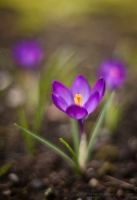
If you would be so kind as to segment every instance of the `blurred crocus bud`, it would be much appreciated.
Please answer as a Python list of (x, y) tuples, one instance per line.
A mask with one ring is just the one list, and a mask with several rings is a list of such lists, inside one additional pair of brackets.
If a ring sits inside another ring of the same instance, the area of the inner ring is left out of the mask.
[(23, 68), (27, 69), (31, 69), (35, 67), (42, 61), (43, 57), (43, 50), (39, 43), (35, 41), (24, 41), (26, 40), (18, 42), (14, 45), (12, 53), (14, 61), (15, 61), (17, 65), (21, 66)]
[(116, 89), (120, 87), (124, 84), (126, 77), (126, 70), (125, 66), (122, 62), (115, 60), (105, 60), (100, 66), (98, 70), (98, 75), (99, 77), (103, 77), (105, 79), (106, 85), (110, 90), (112, 90)]

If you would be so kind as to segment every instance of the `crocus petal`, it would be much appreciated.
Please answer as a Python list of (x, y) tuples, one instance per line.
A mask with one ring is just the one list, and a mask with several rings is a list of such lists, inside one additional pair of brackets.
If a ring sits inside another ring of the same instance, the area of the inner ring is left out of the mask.
[(65, 112), (68, 106), (64, 99), (60, 96), (56, 94), (52, 93), (52, 99), (56, 107), (64, 112)]
[(115, 89), (123, 85), (125, 81), (126, 77), (126, 71), (125, 67), (123, 63), (117, 61), (117, 62), (114, 63), (109, 72), (111, 76), (112, 81), (113, 79), (113, 84), (112, 89)]
[(84, 104), (88, 99), (90, 95), (90, 88), (89, 84), (85, 78), (82, 76), (80, 75), (76, 77), (72, 85), (71, 91), (72, 91), (73, 98), (75, 98), (76, 94), (81, 94), (82, 96), (82, 104)]
[(97, 92), (92, 95), (90, 97), (86, 103), (85, 102), (84, 108), (88, 111), (88, 115), (89, 114), (95, 110), (98, 105), (100, 101), (99, 102), (100, 97), (98, 96), (100, 96), (98, 92)]
[(22, 40), (24, 41), (21, 41), (15, 44), (12, 50), (12, 55), (15, 62), (20, 66), (26, 69), (32, 69), (42, 61), (44, 55), (43, 50), (39, 43), (36, 42), (38, 41), (34, 41), (30, 40), (32, 41)]
[(93, 93), (98, 92), (99, 93), (99, 97), (100, 101), (101, 101), (104, 95), (105, 91), (105, 83), (104, 78), (100, 78), (93, 87), (91, 91), (91, 94), (95, 94)]
[(70, 117), (78, 120), (86, 117), (88, 114), (87, 110), (84, 108), (76, 105), (72, 105), (68, 107), (66, 111), (66, 112), (69, 116)]
[[(106, 85), (112, 90), (116, 89), (117, 87), (117, 83), (114, 83), (117, 81), (113, 80), (112, 79), (110, 76), (107, 76), (105, 79)], [(119, 84), (118, 86), (120, 87)]]
[(56, 94), (57, 94), (63, 98), (68, 105), (71, 105), (73, 102), (72, 94), (71, 93), (67, 87), (66, 87), (62, 84), (56, 81), (53, 81), (52, 88), (53, 86), (53, 93)]
[(106, 83), (106, 86), (111, 90), (116, 89), (122, 86), (124, 83), (126, 79), (126, 70), (125, 66), (121, 61), (115, 60), (107, 60), (103, 62), (98, 70), (98, 76), (100, 76), (104, 78)]

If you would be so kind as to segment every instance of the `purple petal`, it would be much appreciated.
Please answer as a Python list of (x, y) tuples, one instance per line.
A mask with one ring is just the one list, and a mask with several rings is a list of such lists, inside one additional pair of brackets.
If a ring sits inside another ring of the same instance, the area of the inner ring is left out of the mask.
[(64, 112), (66, 112), (66, 110), (68, 106), (64, 99), (60, 96), (56, 94), (52, 93), (52, 99), (56, 107)]
[(98, 70), (98, 75), (104, 78), (106, 83), (107, 87), (112, 90), (120, 87), (123, 85), (126, 79), (126, 70), (125, 66), (121, 61), (115, 60), (107, 60), (103, 62)]
[(87, 110), (84, 108), (76, 105), (72, 105), (67, 108), (66, 112), (69, 116), (70, 117), (78, 120), (79, 119), (85, 118), (88, 114)]
[(86, 103), (85, 102), (84, 108), (88, 111), (88, 115), (89, 114), (95, 110), (98, 105), (100, 101), (100, 97), (98, 92), (97, 92), (92, 95), (90, 97)]
[(27, 69), (31, 69), (35, 67), (37, 65), (42, 61), (44, 55), (43, 50), (39, 43), (36, 42), (38, 41), (31, 41), (23, 40), (25, 41), (21, 41), (14, 45), (12, 52), (13, 57), (15, 62), (22, 67)]
[(72, 90), (73, 98), (75, 98), (76, 94), (81, 94), (82, 96), (82, 104), (84, 104), (88, 99), (90, 95), (90, 87), (88, 81), (82, 76), (80, 75), (76, 77), (72, 85), (71, 92)]
[(98, 79), (98, 80), (94, 86), (91, 91), (91, 94), (95, 94), (93, 93), (98, 92), (100, 97), (100, 101), (101, 101), (104, 95), (105, 91), (105, 83), (104, 78), (102, 78)]
[(56, 94), (57, 94), (63, 98), (68, 105), (71, 105), (73, 102), (72, 94), (71, 93), (67, 87), (66, 87), (62, 84), (56, 81), (53, 81), (53, 86), (52, 84), (53, 89), (53, 93)]

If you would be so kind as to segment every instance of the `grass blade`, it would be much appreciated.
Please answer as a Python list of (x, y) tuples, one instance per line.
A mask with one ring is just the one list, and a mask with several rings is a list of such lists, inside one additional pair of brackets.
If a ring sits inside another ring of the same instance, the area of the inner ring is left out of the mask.
[(41, 126), (44, 113), (45, 109), (45, 102), (47, 103), (46, 95), (47, 97), (48, 95), (48, 93), (51, 87), (51, 84), (53, 80), (62, 70), (65, 66), (66, 63), (70, 60), (74, 53), (70, 53), (70, 54), (62, 58), (59, 58), (56, 54), (53, 58), (48, 64), (46, 71), (44, 71), (40, 80), (39, 87), (39, 103), (35, 119), (34, 126), (34, 132), (40, 133), (39, 132)]
[(77, 157), (75, 153), (68, 143), (62, 138), (60, 138), (61, 143), (65, 145), (68, 150), (69, 150), (73, 157), (76, 163), (78, 163), (78, 161)]
[(0, 177), (6, 173), (9, 169), (11, 166), (11, 164), (10, 163), (6, 163), (3, 167), (0, 168)]
[(90, 135), (91, 135), (89, 139), (89, 142), (87, 147), (86, 156), (86, 161), (88, 161), (90, 157), (91, 153), (93, 149), (93, 146), (96, 138), (97, 138), (99, 130), (103, 122), (107, 108), (108, 107), (110, 103), (113, 98), (114, 93), (112, 93), (109, 99), (104, 106), (96, 122), (94, 128), (93, 126), (93, 130), (92, 130)]
[[(24, 137), (25, 142), (28, 152), (31, 156), (34, 156), (35, 152), (35, 145), (34, 140), (31, 140), (33, 139), (29, 136), (31, 135), (25, 134)], [(29, 125), (28, 124), (26, 115), (24, 110), (21, 106), (19, 109), (19, 118), (21, 123), (24, 128), (29, 129)]]
[(36, 116), (34, 120), (35, 120), (34, 123), (34, 128), (33, 129), (35, 133), (36, 131), (39, 135), (41, 125), (43, 121), (43, 117), (45, 112), (45, 108), (48, 103), (47, 104), (46, 99), (42, 100), (39, 102), (39, 104), (37, 110)]
[(38, 135), (37, 135), (34, 133), (22, 127), (17, 125), (17, 124), (14, 125), (23, 131), (39, 141), (40, 142), (42, 143), (53, 151), (65, 160), (71, 165), (74, 167), (76, 167), (76, 166), (75, 162), (71, 159), (63, 152), (56, 146), (47, 140)]

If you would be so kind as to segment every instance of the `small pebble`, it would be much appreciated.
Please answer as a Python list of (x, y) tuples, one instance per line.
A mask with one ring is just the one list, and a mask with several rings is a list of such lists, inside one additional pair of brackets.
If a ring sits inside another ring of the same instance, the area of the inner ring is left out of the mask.
[(96, 176), (96, 170), (95, 172), (94, 168), (88, 168), (86, 172), (86, 176), (89, 178), (92, 178)]
[(94, 178), (93, 178), (89, 181), (89, 185), (94, 188), (98, 186), (98, 180)]
[(96, 160), (92, 160), (90, 163), (90, 167), (94, 168), (95, 170), (99, 168), (100, 166), (100, 162)]
[(135, 137), (130, 137), (128, 141), (128, 147), (134, 152), (136, 152), (137, 150), (137, 138)]
[(39, 179), (34, 179), (33, 181), (32, 179), (31, 185), (34, 189), (38, 189), (42, 188), (43, 184), (42, 183)]
[(1, 193), (5, 196), (10, 196), (11, 194), (11, 190), (8, 189), (2, 192), (4, 193)]
[(10, 173), (8, 176), (9, 179), (14, 183), (18, 183), (19, 181), (19, 177), (14, 173)]
[(121, 197), (124, 193), (122, 189), (118, 189), (117, 193), (116, 193), (118, 197)]

